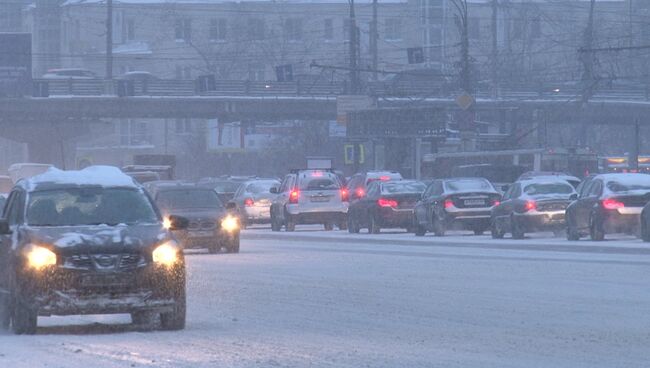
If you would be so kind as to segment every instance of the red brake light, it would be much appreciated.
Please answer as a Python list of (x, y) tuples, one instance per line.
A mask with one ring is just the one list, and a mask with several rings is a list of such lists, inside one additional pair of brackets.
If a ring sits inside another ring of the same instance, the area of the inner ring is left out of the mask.
[(356, 189), (356, 196), (359, 198), (361, 198), (365, 196), (365, 190), (361, 187), (360, 187)]
[(446, 209), (454, 206), (453, 201), (450, 199), (446, 199), (444, 202), (444, 208)]
[(398, 206), (398, 202), (395, 200), (390, 199), (380, 198), (377, 202), (380, 207), (390, 207), (395, 208)]
[(347, 188), (343, 188), (340, 190), (341, 196), (341, 200), (344, 201), (348, 201), (349, 199), (349, 193)]
[(323, 172), (321, 171), (314, 171), (311, 176), (314, 177), (321, 177), (323, 176)]
[(602, 204), (605, 209), (611, 210), (625, 207), (624, 203), (612, 198), (609, 198), (602, 201)]
[(251, 198), (246, 198), (244, 202), (244, 205), (248, 207), (254, 206), (254, 200)]
[(296, 189), (295, 189), (291, 191), (289, 195), (289, 202), (292, 203), (298, 203), (298, 201), (300, 197), (300, 192)]
[(493, 206), (498, 206), (500, 205), (500, 201), (498, 200), (494, 200), (493, 202)]
[(385, 176), (380, 176), (379, 179), (381, 181), (388, 181), (392, 178), (390, 176), (384, 175)]
[(531, 200), (527, 200), (524, 206), (524, 207), (526, 211), (530, 211), (536, 209), (536, 202)]

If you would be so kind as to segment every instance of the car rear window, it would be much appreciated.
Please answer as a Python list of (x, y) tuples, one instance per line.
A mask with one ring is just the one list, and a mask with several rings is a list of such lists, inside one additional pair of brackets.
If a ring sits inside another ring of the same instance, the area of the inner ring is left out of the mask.
[(494, 191), (493, 187), (487, 180), (483, 179), (460, 179), (454, 180), (445, 181), (445, 187), (446, 191), (451, 192), (458, 192), (481, 191)]
[(252, 194), (269, 193), (270, 189), (273, 187), (277, 187), (279, 186), (279, 182), (275, 181), (259, 181), (261, 182), (257, 182), (249, 184), (246, 188), (246, 192)]
[(306, 178), (303, 178), (301, 182), (300, 189), (305, 190), (335, 190), (340, 188), (339, 180), (335, 178), (325, 177), (318, 177), (316, 178), (310, 177)]
[(537, 195), (560, 194), (570, 194), (574, 192), (574, 187), (567, 183), (557, 182), (559, 183), (535, 183), (524, 186), (524, 193), (530, 195)]
[(397, 182), (383, 183), (381, 190), (382, 194), (387, 194), (410, 193), (423, 193), (426, 189), (425, 184), (420, 182), (409, 182), (395, 181)]
[(608, 181), (606, 185), (607, 189), (613, 192), (625, 192), (639, 190), (650, 190), (650, 175), (639, 174), (641, 175), (635, 175), (624, 179)]

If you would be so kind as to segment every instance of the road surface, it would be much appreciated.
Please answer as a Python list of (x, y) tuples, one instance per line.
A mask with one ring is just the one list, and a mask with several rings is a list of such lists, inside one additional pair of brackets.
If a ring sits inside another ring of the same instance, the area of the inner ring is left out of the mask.
[(188, 327), (181, 332), (137, 331), (128, 316), (40, 317), (37, 336), (17, 336), (0, 332), (0, 367), (434, 367), (648, 367), (650, 357), (650, 247), (631, 237), (597, 243), (587, 241), (571, 242), (542, 235), (522, 240), (493, 240), (486, 236), (471, 236), (459, 233), (443, 238), (428, 236), (421, 238), (399, 232), (375, 235), (317, 231), (311, 228), (293, 233), (273, 233), (266, 229), (247, 230), (242, 239), (241, 254), (209, 254), (200, 252), (188, 254)]

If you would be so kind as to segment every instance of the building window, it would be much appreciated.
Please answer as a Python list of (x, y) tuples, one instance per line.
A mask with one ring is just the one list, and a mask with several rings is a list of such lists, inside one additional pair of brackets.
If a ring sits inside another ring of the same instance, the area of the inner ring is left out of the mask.
[(469, 39), (473, 39), (476, 40), (480, 38), (480, 19), (475, 17), (470, 17), (468, 20), (468, 35)]
[(284, 23), (284, 36), (286, 40), (291, 41), (298, 41), (302, 39), (302, 19), (296, 18), (287, 18)]
[(248, 36), (250, 40), (260, 40), (264, 39), (265, 27), (264, 20), (257, 18), (248, 18)]
[(402, 26), (401, 19), (397, 18), (387, 18), (385, 21), (385, 40), (390, 41), (396, 41), (402, 39)]
[(531, 23), (531, 38), (536, 39), (540, 38), (542, 35), (541, 19), (539, 18), (534, 18)]
[(152, 136), (148, 128), (148, 124), (145, 122), (141, 122), (131, 119), (122, 119), (120, 122), (120, 144), (123, 146), (152, 146)]
[(324, 39), (330, 41), (334, 39), (334, 32), (333, 19), (329, 18), (324, 20)]
[(176, 41), (184, 41), (188, 42), (191, 41), (191, 34), (192, 24), (190, 19), (184, 18), (186, 19), (177, 19), (175, 23), (175, 37)]
[(178, 134), (188, 134), (192, 133), (192, 123), (191, 119), (190, 119), (184, 118), (186, 119), (176, 119), (175, 124), (175, 132)]
[(227, 19), (223, 18), (216, 19), (211, 19), (210, 24), (209, 36), (211, 41), (225, 41), (227, 34)]

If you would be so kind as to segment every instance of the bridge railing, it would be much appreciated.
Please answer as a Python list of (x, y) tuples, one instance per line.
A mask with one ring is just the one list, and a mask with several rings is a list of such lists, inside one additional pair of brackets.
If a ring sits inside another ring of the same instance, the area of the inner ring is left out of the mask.
[[(97, 79), (35, 79), (35, 85), (39, 85), (39, 94), (33, 96), (96, 96), (107, 95), (130, 96), (303, 96), (336, 96), (348, 93), (348, 84), (343, 81), (299, 81), (295, 82), (224, 80), (216, 80), (207, 88), (203, 88), (194, 80), (167, 80), (163, 79), (124, 81), (108, 81)], [(447, 85), (433, 84), (424, 80), (398, 83), (375, 81), (365, 83), (363, 92), (376, 97), (452, 98), (460, 93)], [(575, 86), (556, 88), (527, 88), (520, 86), (516, 88), (500, 88), (497, 98), (503, 99), (537, 99), (576, 100), (582, 96), (583, 90)], [(650, 90), (639, 88), (605, 88), (596, 89), (590, 99), (597, 100), (650, 100)], [(473, 95), (478, 98), (494, 98), (493, 92), (482, 86)]]

